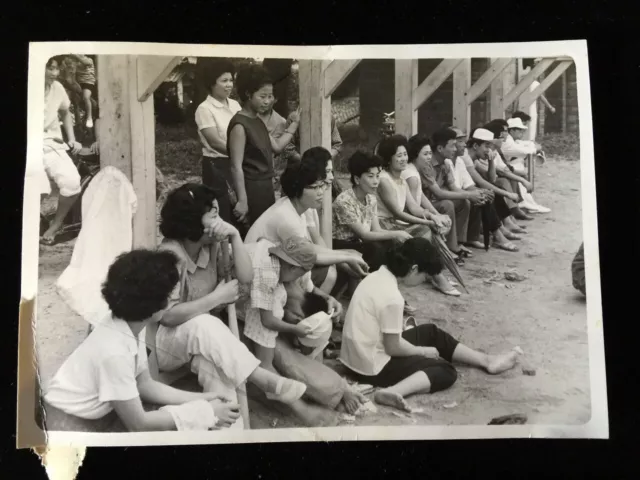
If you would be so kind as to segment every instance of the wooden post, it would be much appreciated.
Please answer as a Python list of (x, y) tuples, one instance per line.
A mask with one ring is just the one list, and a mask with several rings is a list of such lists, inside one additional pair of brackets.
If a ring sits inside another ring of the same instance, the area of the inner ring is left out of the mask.
[(418, 82), (418, 60), (413, 60), (397, 59), (395, 62), (395, 124), (396, 132), (409, 137), (417, 133), (417, 108), (414, 107), (413, 101)]
[[(554, 61), (553, 59), (543, 59), (531, 69), (529, 73), (519, 80), (516, 86), (507, 93), (505, 95), (504, 103), (508, 106), (517, 101), (517, 109), (524, 110), (531, 104), (526, 102), (526, 99), (530, 94), (528, 90), (534, 80), (540, 76)], [(536, 91), (540, 88), (541, 87), (537, 87)], [(541, 91), (544, 92), (546, 88)]]
[[(512, 72), (513, 60), (511, 58), (508, 64), (498, 77), (491, 82), (490, 89), (489, 114), (489, 120), (504, 118), (503, 98), (504, 94), (505, 78)], [(490, 60), (492, 64), (498, 60), (497, 58), (491, 58)]]
[(502, 87), (501, 112), (498, 118), (504, 118), (505, 114), (509, 114), (513, 113), (513, 99), (509, 102), (506, 97), (508, 93), (512, 91), (518, 83), (518, 64), (517, 59), (514, 59), (504, 73), (502, 81)]
[[(541, 82), (539, 86), (532, 92), (527, 91), (521, 95), (519, 102), (519, 108), (526, 109), (544, 93), (560, 76), (564, 72), (572, 65), (572, 61), (569, 60), (560, 62)], [(548, 60), (546, 59), (541, 61), (527, 77), (533, 73), (538, 66), (544, 62), (549, 62), (553, 63), (553, 60)], [(540, 73), (541, 74), (546, 70), (546, 66)], [(524, 78), (522, 83), (528, 78)], [(529, 82), (528, 87), (531, 82)]]
[(416, 89), (413, 98), (413, 108), (416, 110), (427, 101), (430, 96), (446, 81), (463, 59), (443, 59), (440, 63), (420, 84)]
[(99, 139), (101, 139), (100, 154), (101, 167), (111, 165), (121, 170), (131, 181), (137, 196), (137, 208), (133, 221), (133, 247), (154, 248), (156, 243), (155, 152), (155, 124), (153, 98), (149, 93), (144, 101), (139, 101), (138, 88), (138, 57), (127, 55), (106, 55), (98, 57), (98, 94), (100, 105)]
[(471, 58), (465, 58), (460, 63), (453, 71), (453, 119), (452, 123), (455, 127), (459, 128), (468, 134), (470, 129), (470, 105), (467, 101), (466, 97), (467, 93), (471, 87)]
[(565, 71), (562, 75), (562, 96), (561, 100), (562, 104), (561, 105), (562, 111), (561, 128), (562, 134), (567, 134), (567, 96), (568, 92), (567, 85), (567, 76)]
[[(301, 154), (313, 146), (322, 146), (328, 150), (331, 150), (331, 98), (325, 94), (325, 70), (329, 61), (321, 60), (299, 60), (299, 79), (301, 118), (300, 127), (300, 138)], [(322, 209), (319, 213), (320, 219), (320, 231), (328, 248), (332, 247), (332, 225), (331, 206), (332, 202), (331, 189), (327, 189), (324, 196)]]

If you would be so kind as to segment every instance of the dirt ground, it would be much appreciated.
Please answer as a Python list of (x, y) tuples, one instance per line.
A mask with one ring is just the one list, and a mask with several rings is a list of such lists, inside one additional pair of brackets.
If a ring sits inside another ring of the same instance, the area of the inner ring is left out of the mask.
[[(396, 414), (381, 406), (377, 413), (359, 417), (354, 425), (459, 425), (486, 424), (495, 416), (520, 412), (527, 415), (531, 424), (583, 424), (590, 419), (590, 392), (585, 300), (571, 285), (570, 263), (582, 240), (579, 162), (550, 157), (546, 165), (537, 169), (535, 199), (552, 210), (551, 214), (537, 215), (535, 220), (527, 223), (529, 233), (518, 243), (521, 252), (513, 253), (497, 250), (477, 251), (461, 270), (470, 293), (457, 298), (445, 296), (424, 285), (405, 290), (407, 300), (418, 309), (418, 323), (431, 322), (443, 328), (466, 344), (484, 352), (502, 352), (518, 345), (524, 352), (524, 360), (536, 375), (524, 375), (521, 366), (499, 376), (489, 376), (478, 370), (460, 366), (458, 380), (450, 390), (430, 395), (419, 395), (408, 398), (410, 405), (424, 409), (412, 415)], [(87, 324), (61, 301), (55, 290), (55, 282), (70, 260), (74, 241), (51, 247), (41, 247), (40, 260), (37, 332), (37, 352), (42, 383), (46, 384), (64, 360), (84, 338), (87, 332)], [(292, 419), (270, 411), (262, 404), (251, 401), (251, 428), (288, 427), (296, 425)], [(503, 277), (507, 271), (516, 271), (529, 277), (522, 282), (510, 282)], [(169, 177), (169, 183), (180, 183), (173, 177)]]

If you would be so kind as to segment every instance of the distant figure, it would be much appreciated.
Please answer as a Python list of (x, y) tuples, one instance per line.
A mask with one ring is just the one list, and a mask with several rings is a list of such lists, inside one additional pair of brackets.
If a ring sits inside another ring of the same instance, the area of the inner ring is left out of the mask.
[(571, 264), (572, 278), (572, 282), (574, 287), (586, 296), (586, 280), (585, 275), (584, 252), (584, 244), (581, 245)]
[(93, 112), (91, 99), (97, 97), (96, 86), (96, 73), (94, 61), (91, 57), (77, 54), (72, 54), (69, 56), (78, 61), (76, 69), (76, 80), (82, 89), (82, 93), (86, 114), (86, 125), (89, 129), (93, 128)]
[[(527, 133), (527, 140), (535, 141), (537, 132), (538, 112), (537, 99), (529, 107), (528, 113), (531, 118), (529, 129)], [(540, 59), (536, 59), (532, 61), (523, 60), (523, 67), (522, 77), (530, 73), (532, 67), (540, 61)], [(544, 95), (540, 95), (539, 98), (542, 103), (554, 114), (556, 110), (550, 103)], [(531, 84), (529, 88), (529, 92), (533, 92), (541, 84), (535, 79)]]

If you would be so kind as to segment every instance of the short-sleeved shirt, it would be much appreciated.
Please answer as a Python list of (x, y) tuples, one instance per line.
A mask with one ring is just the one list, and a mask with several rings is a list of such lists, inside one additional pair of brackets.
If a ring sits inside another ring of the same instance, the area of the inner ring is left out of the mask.
[[(466, 189), (475, 186), (475, 183), (472, 178), (467, 169), (467, 161), (462, 157), (457, 157), (454, 164), (452, 160), (446, 158), (445, 162), (449, 163), (452, 169), (455, 180), (456, 187), (462, 189)], [(471, 166), (473, 163), (469, 157), (469, 161), (471, 161)]]
[[(416, 201), (419, 206), (422, 200), (422, 182), (417, 168), (414, 163), (409, 163), (405, 169), (401, 173), (401, 178), (408, 182), (409, 178), (416, 178), (418, 181), (418, 183), (412, 192), (410, 189), (412, 196)], [(411, 186), (408, 187), (411, 189)]]
[(45, 94), (44, 121), (44, 145), (59, 150), (66, 150), (67, 148), (64, 144), (56, 143), (53, 139), (63, 140), (59, 113), (69, 109), (70, 105), (70, 101), (65, 89), (62, 84), (57, 81), (53, 81), (49, 89)]
[(227, 130), (227, 150), (230, 155), (230, 146), (229, 141), (230, 133), (236, 125), (240, 125), (245, 131), (245, 143), (243, 155), (242, 167), (245, 179), (250, 181), (265, 180), (274, 177), (274, 170), (273, 153), (270, 136), (265, 123), (258, 117), (250, 117), (241, 113), (236, 113), (230, 120)]
[(66, 360), (45, 389), (44, 397), (46, 402), (68, 414), (91, 420), (102, 418), (113, 410), (111, 402), (132, 400), (139, 397), (136, 378), (148, 369), (147, 356), (144, 339), (145, 329), (136, 339), (126, 321), (114, 318), (111, 314), (97, 325), (91, 333)]
[(245, 244), (256, 243), (260, 238), (264, 238), (275, 244), (280, 244), (293, 235), (300, 236), (311, 241), (311, 237), (308, 228), (317, 226), (319, 223), (317, 211), (314, 209), (310, 209), (300, 215), (296, 210), (288, 197), (283, 197), (279, 199), (260, 216), (253, 224), (247, 233), (244, 240)]
[[(392, 358), (385, 351), (383, 342), (384, 334), (402, 334), (403, 328), (403, 316), (404, 299), (398, 288), (397, 279), (385, 266), (381, 266), (377, 271), (365, 277), (355, 290), (347, 310), (343, 329), (341, 350), (339, 360), (346, 366), (353, 371), (365, 376), (376, 376)], [(389, 315), (389, 312), (397, 312), (397, 315)]]
[(435, 201), (439, 199), (431, 192), (430, 187), (436, 185), (443, 190), (455, 190), (455, 178), (451, 163), (444, 162), (440, 165), (434, 155), (430, 162), (425, 162), (425, 163), (420, 170), (421, 180), (422, 178), (423, 191), (431, 201)]
[(333, 238), (340, 240), (360, 240), (350, 227), (350, 225), (359, 224), (364, 227), (366, 231), (371, 231), (373, 217), (377, 217), (377, 200), (374, 194), (366, 194), (364, 204), (358, 199), (353, 188), (341, 192), (333, 203), (332, 214), (333, 212)]
[(202, 144), (202, 155), (208, 157), (228, 157), (228, 151), (219, 151), (210, 146), (202, 133), (205, 128), (216, 128), (217, 133), (221, 140), (226, 144), (227, 138), (227, 130), (230, 122), (234, 115), (241, 110), (240, 103), (228, 97), (226, 104), (209, 95), (197, 108), (195, 114), (195, 119), (198, 129), (199, 138)]
[(96, 81), (95, 67), (93, 59), (87, 56), (83, 55), (79, 55), (86, 63), (81, 61), (77, 62), (76, 73), (76, 79), (79, 84), (95, 85)]
[[(221, 242), (206, 246), (201, 249), (195, 262), (189, 255), (180, 241), (171, 239), (163, 239), (158, 249), (173, 252), (178, 258), (178, 269), (180, 277), (179, 282), (169, 298), (168, 308), (176, 304), (197, 300), (210, 293), (216, 288), (220, 277), (224, 275), (219, 260), (222, 254)], [(230, 252), (230, 262), (232, 256)]]

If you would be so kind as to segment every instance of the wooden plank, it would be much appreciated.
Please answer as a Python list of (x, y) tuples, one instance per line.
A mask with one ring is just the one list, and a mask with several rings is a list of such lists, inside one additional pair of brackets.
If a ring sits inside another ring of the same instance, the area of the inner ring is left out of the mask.
[[(509, 62), (501, 74), (491, 82), (489, 96), (489, 116), (488, 120), (491, 120), (504, 117), (503, 101), (504, 91), (504, 77), (510, 74), (512, 69), (508, 67), (513, 66), (513, 59), (509, 59)], [(500, 59), (498, 58), (491, 58), (490, 60), (492, 63)]]
[(356, 67), (361, 61), (361, 59), (345, 60), (341, 59), (337, 59), (330, 62), (326, 68), (324, 76), (324, 87), (325, 95), (331, 96), (344, 80)]
[(98, 93), (100, 105), (100, 118), (99, 127), (101, 168), (110, 164), (121, 170), (128, 177), (132, 184), (137, 197), (137, 209), (133, 219), (133, 247), (155, 248), (156, 244), (155, 154), (155, 122), (152, 96), (144, 102), (138, 102), (138, 59), (134, 56), (116, 56), (110, 55), (98, 57)]
[(561, 103), (562, 111), (561, 130), (563, 134), (567, 134), (567, 96), (568, 92), (567, 83), (567, 72), (565, 71), (562, 75), (562, 105)]
[[(326, 68), (329, 62), (325, 60), (299, 60), (299, 67), (300, 106), (301, 110), (300, 137), (301, 154), (313, 146), (322, 146), (328, 150), (331, 150), (331, 98), (325, 94), (325, 85), (324, 76)], [(322, 209), (318, 212), (320, 217), (320, 230), (327, 247), (331, 248), (332, 242), (331, 195), (331, 190), (327, 189), (324, 196)]]
[(469, 90), (471, 86), (471, 58), (465, 58), (460, 63), (453, 71), (453, 101), (452, 112), (453, 116), (452, 123), (455, 127), (459, 128), (468, 134), (470, 129), (470, 106), (466, 99), (466, 94)]
[[(535, 79), (536, 79), (553, 63), (553, 59), (544, 59), (532, 68), (530, 72), (521, 79), (516, 86), (505, 95), (503, 103), (506, 108), (517, 100), (528, 89)], [(519, 104), (517, 108), (521, 109), (526, 108)]]
[(100, 156), (101, 168), (111, 165), (119, 169), (131, 180), (132, 176), (131, 163), (131, 154), (130, 150), (131, 140), (128, 93), (129, 86), (128, 82), (129, 62), (127, 55), (106, 55), (97, 57), (97, 82), (100, 117), (98, 124), (100, 143)]
[(558, 64), (542, 81), (538, 87), (532, 92), (527, 92), (520, 97), (519, 104), (519, 108), (526, 109), (544, 93), (573, 63), (572, 61), (563, 61)]
[(456, 67), (464, 60), (462, 59), (444, 59), (415, 90), (413, 98), (413, 109), (416, 110), (427, 101), (430, 96), (436, 91), (453, 72)]
[(156, 183), (155, 154), (155, 121), (153, 97), (149, 96), (143, 101), (139, 101), (134, 94), (140, 84), (140, 58), (130, 57), (130, 66), (129, 77), (131, 94), (129, 98), (131, 115), (130, 116), (132, 172), (132, 183), (137, 196), (137, 207), (133, 222), (133, 248), (155, 248), (157, 241)]
[(396, 132), (409, 137), (417, 133), (417, 109), (413, 108), (413, 99), (418, 82), (418, 61), (411, 59), (407, 60), (403, 59), (395, 59), (395, 124)]
[(509, 103), (505, 103), (505, 95), (514, 89), (518, 82), (518, 63), (516, 59), (514, 60), (502, 75), (502, 99), (501, 112), (498, 118), (504, 118), (506, 114), (510, 114), (513, 113), (513, 102)]
[(481, 76), (469, 89), (466, 94), (466, 98), (467, 104), (470, 104), (486, 91), (492, 84), (512, 62), (513, 58), (498, 58), (491, 60), (491, 64), (487, 70)]
[(137, 99), (142, 102), (148, 99), (177, 65), (181, 63), (184, 57), (178, 56), (165, 56), (148, 55), (144, 56), (137, 56)]

